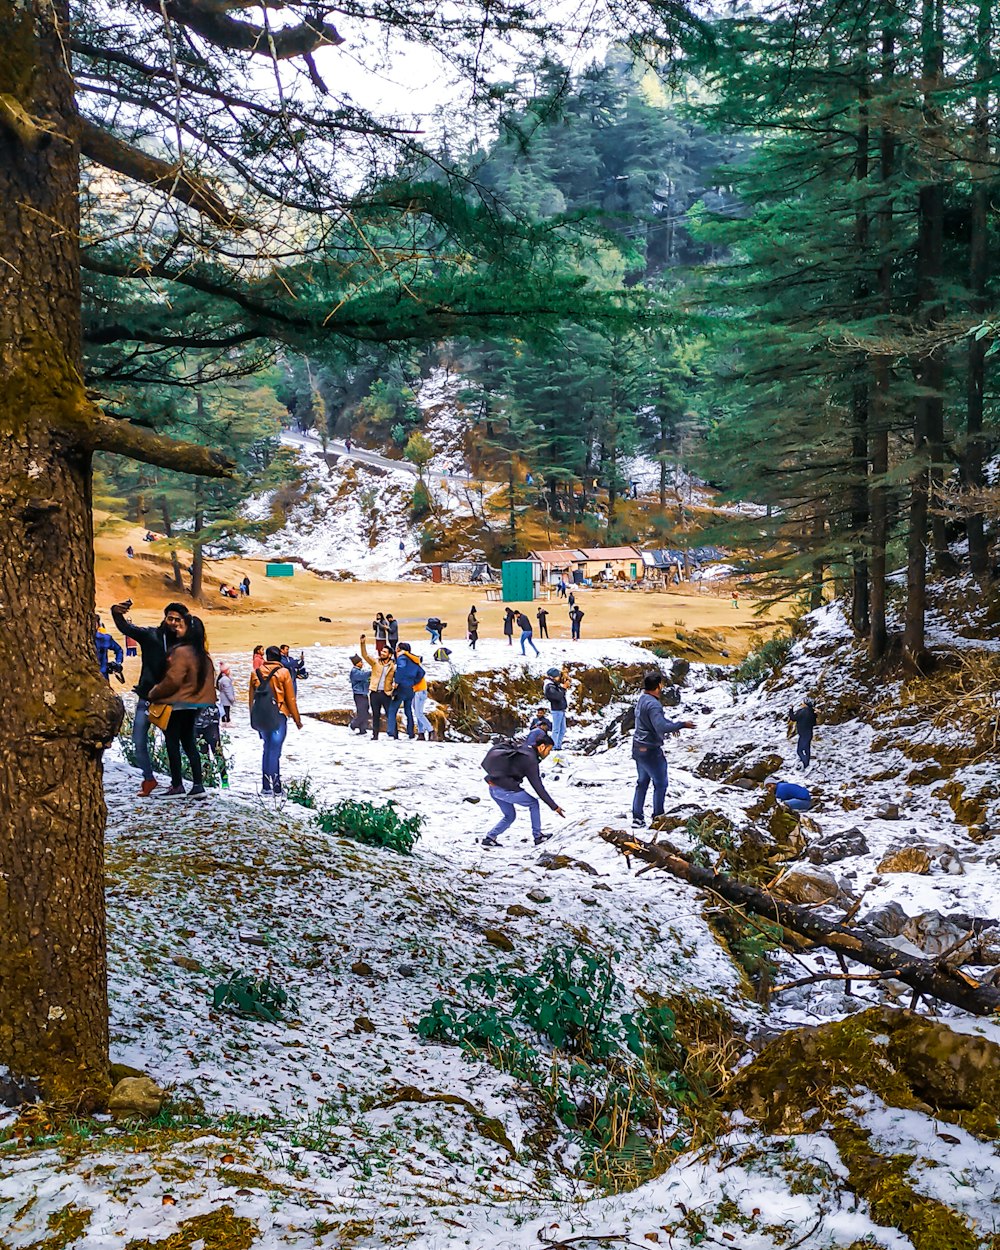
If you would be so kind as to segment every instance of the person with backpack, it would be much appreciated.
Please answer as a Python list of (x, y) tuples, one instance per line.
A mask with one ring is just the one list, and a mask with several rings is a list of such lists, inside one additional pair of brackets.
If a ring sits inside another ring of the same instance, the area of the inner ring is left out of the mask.
[(149, 692), (166, 672), (168, 648), (175, 642), (177, 628), (189, 614), (186, 605), (176, 602), (168, 603), (164, 609), (162, 622), (156, 627), (139, 627), (127, 618), (127, 614), (132, 605), (131, 599), (111, 606), (111, 613), (116, 626), (137, 641), (141, 654), (141, 664), (139, 677), (133, 689), (137, 699), (132, 726), (132, 740), (137, 765), (142, 773), (142, 780), (138, 792), (139, 797), (149, 797), (158, 786), (149, 751)]
[[(170, 711), (164, 730), (165, 741), (170, 770), (171, 786), (160, 794), (162, 798), (190, 797), (197, 799), (208, 798), (203, 782), (201, 756), (195, 741), (195, 721), (202, 708), (216, 706), (215, 665), (206, 649), (204, 624), (198, 616), (185, 615), (174, 629), (174, 641), (167, 654), (165, 674), (149, 691), (150, 704), (168, 704)], [(191, 790), (187, 793), (184, 789), (181, 750), (188, 759), (192, 780)]]
[(549, 638), (547, 623), (548, 612), (544, 607), (540, 607), (535, 614), (538, 622), (539, 636), (545, 638)]
[(405, 713), (407, 736), (413, 740), (416, 736), (413, 708), (415, 685), (423, 680), (426, 691), (425, 671), (416, 658), (411, 654), (409, 644), (401, 641), (396, 648), (393, 692), (387, 711), (387, 733), (390, 738), (398, 740), (398, 714), (401, 706)]
[(250, 726), (257, 731), (263, 742), (262, 769), (262, 790), (264, 794), (282, 795), (283, 789), (280, 774), (280, 764), (283, 745), (287, 735), (287, 723), (290, 716), (300, 731), (302, 724), (291, 674), (281, 661), (281, 653), (279, 647), (271, 646), (266, 649), (264, 665), (251, 674), (249, 692)]
[(522, 655), (526, 655), (525, 646), (526, 642), (531, 647), (537, 657), (539, 654), (538, 650), (533, 641), (533, 629), (529, 618), (523, 611), (518, 613), (516, 620), (520, 631), (520, 643)]
[(221, 663), (219, 667), (219, 673), (215, 683), (218, 695), (218, 701), (221, 711), (221, 723), (229, 724), (231, 719), (231, 710), (236, 701), (235, 689), (230, 673), (230, 666), (226, 663)]
[(406, 648), (408, 644), (400, 644), (397, 653), (397, 681), (400, 655), (415, 663), (420, 673), (413, 685), (413, 713), (416, 725), (416, 737), (422, 741), (434, 741), (434, 728), (425, 711), (428, 695), (428, 684), (425, 670), (422, 665), (422, 658)]
[[(384, 641), (377, 645), (377, 658), (373, 659), (367, 651), (366, 637), (363, 633), (360, 638), (361, 655), (371, 669), (369, 688), (369, 695), (372, 717), (372, 740), (378, 740), (382, 715), (388, 712), (394, 685), (395, 662), (392, 653)], [(387, 716), (387, 729), (389, 728)]]
[(512, 607), (506, 607), (503, 625), (503, 634), (507, 637), (508, 645), (512, 647), (513, 639), (514, 625), (516, 617), (516, 613)]
[(653, 819), (663, 815), (668, 781), (667, 763), (663, 750), (665, 736), (696, 727), (692, 721), (677, 722), (668, 720), (660, 702), (663, 678), (659, 671), (649, 671), (644, 675), (643, 688), (636, 705), (632, 752), (637, 772), (637, 780), (632, 807), (632, 828), (645, 827), (644, 806), (650, 782), (653, 786)]
[(479, 625), (476, 608), (474, 605), (470, 610), (467, 617), (467, 630), (471, 650), (475, 651), (478, 640)]
[(569, 613), (571, 624), (571, 639), (576, 640), (580, 640), (580, 629), (582, 620), (585, 614), (579, 606), (574, 604)]
[[(515, 820), (518, 806), (528, 807), (534, 845), (538, 845), (553, 835), (542, 833), (539, 799), (560, 816), (565, 816), (564, 811), (547, 792), (541, 780), (539, 762), (547, 758), (553, 748), (553, 741), (546, 733), (531, 742), (494, 745), (484, 758), (482, 763), (491, 797), (501, 810), (501, 819), (482, 839), (481, 845), (489, 849), (496, 848), (500, 836)], [(522, 788), (526, 780), (531, 786), (536, 795), (529, 794)]]
[(796, 753), (803, 771), (809, 768), (811, 761), (811, 751), (813, 735), (817, 722), (814, 704), (810, 699), (806, 699), (802, 704), (789, 710), (788, 717), (797, 734)]
[(369, 702), (370, 672), (363, 667), (362, 657), (355, 653), (351, 658), (352, 667), (349, 674), (352, 693), (354, 699), (356, 711), (348, 726), (350, 730), (359, 733), (362, 737), (368, 733), (370, 706)]
[(544, 698), (548, 699), (552, 725), (552, 735), (556, 751), (561, 749), (565, 737), (567, 705), (567, 682), (558, 668), (552, 667), (547, 672), (547, 680), (543, 689)]

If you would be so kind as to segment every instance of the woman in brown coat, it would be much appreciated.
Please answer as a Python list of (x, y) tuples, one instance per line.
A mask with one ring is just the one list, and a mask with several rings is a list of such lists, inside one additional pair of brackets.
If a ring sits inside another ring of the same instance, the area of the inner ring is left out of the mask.
[[(258, 731), (263, 743), (262, 774), (262, 793), (281, 795), (283, 790), (280, 774), (281, 753), (287, 733), (288, 718), (292, 717), (298, 729), (302, 728), (292, 676), (289, 670), (281, 663), (281, 653), (279, 647), (267, 647), (264, 663), (251, 674), (249, 689), (249, 703), (251, 714), (251, 723)], [(261, 685), (268, 685), (273, 692), (276, 712), (273, 724), (254, 723), (254, 700), (256, 692)]]
[(164, 676), (149, 692), (150, 703), (168, 703), (172, 710), (164, 732), (171, 777), (171, 787), (161, 792), (163, 798), (184, 797), (181, 748), (189, 761), (193, 784), (188, 797), (203, 799), (207, 797), (203, 781), (201, 757), (196, 745), (194, 728), (197, 715), (202, 708), (215, 705), (214, 664), (206, 649), (204, 624), (199, 617), (189, 615), (181, 618), (181, 623), (174, 627), (175, 644), (167, 652), (167, 667)]

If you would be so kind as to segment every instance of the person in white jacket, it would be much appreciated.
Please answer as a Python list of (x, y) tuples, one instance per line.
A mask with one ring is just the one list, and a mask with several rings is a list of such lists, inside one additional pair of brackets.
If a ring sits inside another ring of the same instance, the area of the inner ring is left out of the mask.
[(229, 664), (222, 662), (219, 667), (219, 672), (216, 683), (222, 723), (230, 723), (230, 712), (236, 701), (235, 689), (230, 674)]

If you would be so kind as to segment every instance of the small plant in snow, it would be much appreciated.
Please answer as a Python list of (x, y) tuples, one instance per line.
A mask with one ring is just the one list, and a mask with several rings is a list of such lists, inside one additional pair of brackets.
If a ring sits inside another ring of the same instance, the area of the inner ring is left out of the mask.
[(241, 973), (233, 973), (228, 980), (217, 985), (213, 991), (213, 1006), (216, 1010), (227, 1006), (242, 1015), (255, 1017), (270, 1022), (277, 1022), (288, 1001), (287, 993), (268, 979), (255, 980)]
[(291, 802), (308, 809), (317, 809), (317, 797), (314, 790), (311, 777), (307, 776), (303, 778), (294, 778), (284, 783), (284, 791), (286, 799)]
[(318, 808), (316, 815), (318, 824), (324, 832), (348, 837), (364, 844), (392, 850), (400, 854), (410, 854), (420, 835), (423, 819), (418, 815), (403, 818), (398, 814), (392, 801), (380, 806), (367, 802), (344, 800), (332, 808)]

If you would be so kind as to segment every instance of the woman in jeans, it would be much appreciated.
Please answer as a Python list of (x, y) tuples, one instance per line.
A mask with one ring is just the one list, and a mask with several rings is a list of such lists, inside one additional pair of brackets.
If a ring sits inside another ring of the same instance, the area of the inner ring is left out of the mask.
[(293, 680), (290, 671), (281, 663), (281, 650), (277, 647), (271, 646), (266, 649), (264, 664), (251, 674), (249, 690), (249, 706), (253, 714), (255, 692), (264, 682), (271, 685), (277, 707), (277, 722), (273, 728), (257, 729), (263, 744), (262, 769), (262, 790), (264, 794), (282, 795), (283, 789), (280, 774), (280, 763), (282, 750), (287, 733), (287, 722), (290, 715), (299, 730), (303, 726), (298, 710)]
[[(206, 649), (204, 624), (199, 617), (187, 615), (180, 618), (174, 629), (175, 641), (167, 653), (166, 675), (149, 691), (149, 702), (170, 704), (171, 712), (164, 732), (171, 776), (171, 786), (160, 794), (165, 798), (188, 796), (201, 800), (207, 797), (203, 781), (201, 757), (195, 741), (195, 721), (202, 708), (216, 706), (215, 666)], [(193, 783), (190, 792), (186, 792), (183, 783), (181, 749), (188, 759)]]

